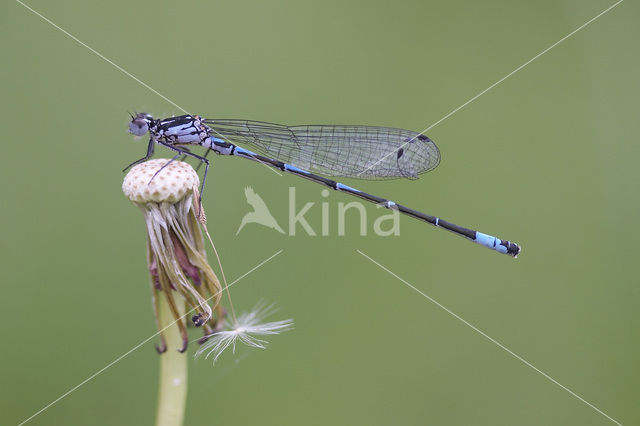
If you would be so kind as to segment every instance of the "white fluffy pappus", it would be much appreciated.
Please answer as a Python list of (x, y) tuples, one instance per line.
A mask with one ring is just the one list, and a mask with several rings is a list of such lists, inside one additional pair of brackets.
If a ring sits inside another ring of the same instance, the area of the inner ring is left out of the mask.
[(212, 334), (208, 336), (208, 340), (202, 344), (193, 357), (199, 357), (203, 356), (206, 358), (213, 357), (214, 364), (217, 360), (227, 348), (231, 347), (233, 353), (235, 353), (236, 343), (241, 342), (248, 346), (262, 349), (266, 349), (267, 341), (259, 338), (263, 336), (281, 334), (279, 333), (293, 329), (293, 319), (270, 322), (261, 322), (268, 316), (275, 312), (273, 305), (266, 306), (258, 304), (254, 309), (239, 316), (234, 324), (230, 324), (227, 329)]

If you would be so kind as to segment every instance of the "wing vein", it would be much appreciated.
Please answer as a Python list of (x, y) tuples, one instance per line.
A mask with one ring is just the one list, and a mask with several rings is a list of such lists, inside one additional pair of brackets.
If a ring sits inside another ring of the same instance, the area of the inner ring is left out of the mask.
[(311, 125), (291, 126), (248, 120), (216, 119), (204, 121), (216, 137), (222, 137), (231, 143), (253, 150), (262, 155), (326, 176), (371, 179), (389, 179), (401, 177), (415, 179), (421, 174), (434, 169), (440, 161), (440, 153), (434, 142), (426, 136), (407, 130), (385, 127), (344, 125)]

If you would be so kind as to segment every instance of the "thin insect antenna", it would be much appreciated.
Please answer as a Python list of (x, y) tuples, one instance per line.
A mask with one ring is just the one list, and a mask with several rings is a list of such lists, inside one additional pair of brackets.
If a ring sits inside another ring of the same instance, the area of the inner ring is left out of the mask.
[[(134, 114), (129, 111), (126, 112), (130, 115), (130, 116), (133, 120), (135, 118)], [(137, 113), (136, 114), (137, 116)]]
[(207, 228), (206, 223), (206, 219), (200, 199), (199, 189), (196, 187), (193, 188), (194, 199), (194, 203), (197, 203), (198, 208), (199, 212), (198, 217), (202, 218), (198, 221), (201, 223), (215, 254), (221, 273), (226, 291), (233, 320), (235, 325), (239, 324), (238, 323), (234, 307), (232, 301), (229, 288), (219, 255)]

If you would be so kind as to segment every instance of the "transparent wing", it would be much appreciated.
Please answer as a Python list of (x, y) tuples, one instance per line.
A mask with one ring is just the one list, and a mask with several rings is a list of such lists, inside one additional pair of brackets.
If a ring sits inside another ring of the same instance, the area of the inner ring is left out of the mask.
[(440, 160), (440, 153), (434, 142), (426, 136), (412, 131), (385, 127), (338, 125), (316, 125), (288, 126), (270, 123), (244, 120), (203, 120), (212, 129), (211, 135), (254, 151), (260, 154), (321, 175), (368, 179), (388, 179), (400, 177), (415, 179), (422, 173), (429, 171), (436, 167)]

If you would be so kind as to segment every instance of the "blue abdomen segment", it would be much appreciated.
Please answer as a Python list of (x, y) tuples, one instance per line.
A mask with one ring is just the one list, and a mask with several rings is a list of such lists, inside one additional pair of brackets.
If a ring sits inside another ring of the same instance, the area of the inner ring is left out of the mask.
[(476, 231), (476, 238), (475, 242), (489, 248), (505, 254), (507, 253), (507, 248), (503, 245), (501, 245), (502, 241), (498, 238), (493, 236)]
[(255, 153), (249, 150), (242, 148), (238, 146), (235, 146), (235, 148), (233, 152), (233, 155), (235, 155), (251, 159), (256, 159), (256, 157), (260, 157)]
[(238, 146), (236, 146), (235, 153), (242, 154), (246, 154), (251, 156), (255, 156), (256, 154), (251, 151), (245, 149)]
[(295, 173), (303, 175), (310, 175), (311, 173), (307, 171), (294, 166), (286, 163), (284, 165), (284, 171), (292, 172)]
[(476, 235), (475, 242), (482, 245), (486, 247), (497, 251), (500, 253), (507, 254), (513, 257), (517, 257), (520, 252), (521, 248), (516, 244), (509, 241), (503, 240), (493, 236), (476, 231)]
[(338, 182), (336, 185), (336, 189), (339, 190), (344, 191), (357, 193), (361, 192), (361, 191)]
[(233, 150), (233, 145), (221, 139), (211, 135), (209, 135), (205, 141), (201, 144), (205, 147), (213, 150), (217, 153), (223, 155), (231, 155)]

